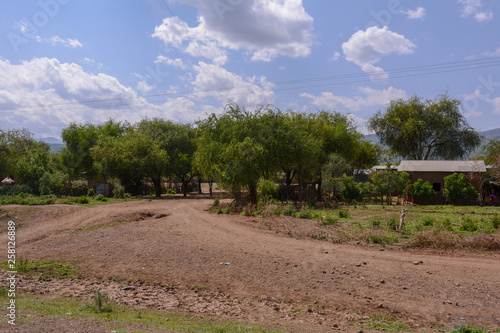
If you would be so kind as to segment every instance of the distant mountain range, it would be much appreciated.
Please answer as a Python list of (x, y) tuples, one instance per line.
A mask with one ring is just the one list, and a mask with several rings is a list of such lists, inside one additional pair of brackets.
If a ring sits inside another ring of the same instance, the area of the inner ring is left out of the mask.
[[(500, 137), (500, 128), (496, 128), (498, 129), (494, 129), (486, 131), (479, 132), (479, 133), (483, 138), (483, 142), (487, 141), (488, 140)], [(369, 134), (371, 135), (366, 135), (365, 134), (364, 139), (373, 143), (379, 143), (379, 140), (376, 134)]]
[[(40, 139), (40, 141), (47, 143), (53, 152), (57, 152), (61, 150), (66, 146), (64, 142), (57, 138), (51, 137)], [(482, 137), (484, 142), (488, 140), (500, 137), (500, 128), (479, 132)], [(366, 136), (365, 134), (364, 139), (373, 143), (379, 143), (379, 140), (376, 134), (371, 134)]]

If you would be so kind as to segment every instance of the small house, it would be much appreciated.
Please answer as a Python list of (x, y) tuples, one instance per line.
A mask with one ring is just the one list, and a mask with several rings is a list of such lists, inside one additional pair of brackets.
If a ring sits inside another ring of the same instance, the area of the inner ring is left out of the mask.
[(444, 188), (444, 178), (456, 172), (465, 174), (469, 182), (475, 187), (478, 192), (481, 192), (481, 184), (482, 176), (486, 171), (486, 167), (483, 160), (454, 161), (432, 160), (406, 160), (401, 162), (398, 168), (398, 172), (406, 172), (409, 174), (411, 183), (415, 183), (419, 178), (432, 184), (433, 188), (437, 193), (437, 201), (443, 201), (442, 191)]

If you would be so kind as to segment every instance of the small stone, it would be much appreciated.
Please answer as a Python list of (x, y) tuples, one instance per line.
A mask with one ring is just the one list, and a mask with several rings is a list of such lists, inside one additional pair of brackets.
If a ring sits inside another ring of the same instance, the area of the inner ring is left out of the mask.
[(335, 323), (331, 326), (334, 328), (338, 328), (338, 324)]
[(123, 290), (135, 290), (136, 288), (132, 286), (126, 286), (121, 288)]
[(380, 282), (381, 284), (385, 284), (386, 283), (385, 280), (382, 279)]
[(377, 307), (378, 308), (384, 308), (383, 304), (381, 303), (379, 303)]
[(416, 261), (412, 264), (417, 265), (421, 264), (420, 263), (419, 261)]

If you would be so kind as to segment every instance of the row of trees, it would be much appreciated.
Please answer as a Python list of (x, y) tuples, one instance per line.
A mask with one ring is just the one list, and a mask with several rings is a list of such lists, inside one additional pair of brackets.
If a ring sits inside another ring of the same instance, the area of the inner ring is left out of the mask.
[[(162, 192), (162, 182), (168, 178), (181, 183), (185, 195), (189, 184), (194, 178), (207, 180), (210, 185), (215, 181), (230, 191), (235, 198), (241, 199), (246, 192), (252, 204), (257, 202), (257, 187), (260, 181), (282, 179), (286, 191), (295, 182), (299, 200), (304, 200), (306, 185), (314, 184), (319, 198), (324, 190), (333, 195), (341, 194), (350, 198), (361, 192), (372, 194), (377, 197), (403, 196), (407, 183), (407, 174), (375, 173), (363, 191), (357, 182), (360, 171), (381, 162), (391, 163), (389, 156), (411, 159), (454, 159), (463, 157), (472, 151), (480, 142), (479, 134), (471, 128), (459, 110), (459, 102), (444, 94), (433, 100), (424, 101), (417, 97), (392, 101), (385, 111), (376, 113), (369, 121), (369, 127), (377, 132), (382, 144), (389, 148), (389, 153), (365, 140), (349, 117), (336, 112), (320, 111), (316, 113), (283, 112), (276, 108), (266, 107), (250, 112), (235, 104), (229, 104), (221, 115), (214, 114), (194, 124), (181, 124), (161, 119), (146, 119), (134, 124), (110, 120), (101, 124), (71, 124), (61, 132), (66, 148), (54, 155), (46, 144), (35, 141), (27, 130), (0, 131), (0, 178), (9, 175), (17, 179), (35, 193), (44, 193), (71, 179), (83, 179), (90, 181), (118, 179), (128, 193), (139, 194), (145, 181), (153, 184), (155, 195), (160, 196)], [(485, 148), (485, 156), (493, 162), (500, 158), (500, 141), (491, 141)], [(285, 200), (290, 192), (285, 191)]]

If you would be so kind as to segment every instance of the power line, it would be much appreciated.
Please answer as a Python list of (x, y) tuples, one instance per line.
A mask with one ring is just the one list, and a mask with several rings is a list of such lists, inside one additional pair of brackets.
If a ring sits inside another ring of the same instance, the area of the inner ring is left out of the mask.
[[(282, 91), (304, 89), (360, 83), (378, 81), (382, 81), (419, 76), (448, 73), (500, 66), (500, 57), (482, 59), (443, 63), (429, 65), (398, 68), (383, 71), (363, 72), (348, 74), (306, 78), (284, 81), (278, 81), (274, 83), (274, 87), (266, 91)], [(17, 107), (0, 107), (0, 113), (19, 111), (30, 112), (29, 109), (33, 111), (43, 108), (61, 106), (71, 110), (90, 107), (104, 109), (115, 109), (142, 103), (138, 98), (142, 98), (151, 103), (149, 99), (160, 97), (187, 95), (202, 93), (212, 93), (228, 91), (227, 87), (222, 88), (202, 89), (168, 93), (154, 94), (137, 97), (127, 97), (91, 100), (85, 100), (69, 102), (40, 105), (28, 105)], [(237, 89), (244, 89), (244, 87), (234, 86), (231, 96), (248, 94), (247, 90), (238, 94)], [(117, 104), (111, 105), (88, 105), (96, 103), (105, 103), (108, 102), (116, 102)], [(321, 82), (324, 81), (335, 81), (321, 84), (309, 85), (303, 85), (307, 83)], [(290, 87), (285, 87), (288, 85), (297, 85)], [(129, 102), (118, 104), (119, 102), (125, 102)]]

